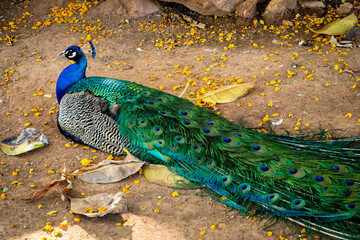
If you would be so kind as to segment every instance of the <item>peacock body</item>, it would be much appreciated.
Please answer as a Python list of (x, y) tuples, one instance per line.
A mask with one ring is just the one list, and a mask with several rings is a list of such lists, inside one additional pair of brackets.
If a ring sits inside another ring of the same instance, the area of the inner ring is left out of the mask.
[(128, 149), (132, 154), (145, 161), (165, 165), (171, 170), (199, 185), (204, 185), (213, 192), (218, 201), (246, 213), (254, 208), (258, 214), (270, 214), (276, 218), (280, 217), (325, 234), (342, 239), (360, 239), (360, 162), (359, 138), (328, 142), (306, 141), (288, 137), (262, 134), (236, 125), (209, 110), (196, 106), (189, 101), (158, 90), (127, 81), (101, 77), (85, 77), (86, 58), (79, 47), (73, 46), (64, 51), (65, 56), (76, 62), (63, 70), (57, 82), (57, 96), (60, 104), (58, 123), (60, 131), (73, 140), (112, 154), (124, 154), (123, 148)]

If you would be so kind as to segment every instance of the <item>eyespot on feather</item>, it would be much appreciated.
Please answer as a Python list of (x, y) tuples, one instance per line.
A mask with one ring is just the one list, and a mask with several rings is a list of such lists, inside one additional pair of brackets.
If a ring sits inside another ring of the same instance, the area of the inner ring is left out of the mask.
[(129, 120), (127, 124), (130, 129), (132, 129), (136, 124), (136, 122), (132, 120), (130, 120), (130, 122)]
[(153, 131), (155, 135), (161, 135), (163, 132), (162, 128), (159, 126), (155, 126), (157, 127), (154, 127)]
[(274, 169), (264, 164), (263, 164), (259, 166), (258, 169), (259, 171), (260, 169), (261, 174), (269, 175), (275, 172)]
[(140, 119), (139, 118), (138, 123), (140, 127), (144, 127), (147, 126), (148, 122), (148, 120), (146, 119)]
[(270, 204), (274, 204), (281, 200), (281, 196), (277, 193), (272, 193), (274, 194), (269, 194), (268, 193), (267, 198)]
[(209, 160), (205, 163), (207, 168), (211, 169), (215, 167), (216, 165), (216, 161), (214, 160)]
[(223, 186), (228, 186), (232, 183), (232, 179), (231, 176), (223, 176), (222, 178), (221, 176), (221, 181)]
[(172, 151), (176, 152), (178, 150), (179, 146), (177, 143), (172, 143), (170, 148), (171, 148)]
[(360, 205), (358, 204), (353, 203), (349, 204), (346, 204), (345, 207), (347, 210), (358, 210), (360, 207)]
[(193, 145), (192, 148), (194, 152), (199, 153), (202, 151), (202, 147), (201, 147), (198, 145)]
[(247, 183), (244, 183), (240, 185), (238, 189), (239, 189), (239, 192), (245, 194), (243, 193), (247, 193), (251, 191), (251, 185)]
[(325, 185), (324, 186), (332, 184), (331, 183), (331, 181), (329, 177), (325, 176), (317, 175), (319, 176), (315, 176), (315, 179), (314, 177), (315, 182), (321, 185)]
[(204, 163), (205, 159), (204, 156), (198, 155), (196, 156), (195, 157), (196, 162), (200, 164)]
[(184, 120), (180, 122), (186, 127), (196, 127), (197, 125), (195, 121), (192, 121)]
[(158, 140), (154, 140), (153, 143), (154, 146), (163, 147), (165, 146), (165, 140), (161, 139), (156, 139)]
[(305, 201), (302, 199), (296, 199), (291, 202), (291, 206), (292, 208), (297, 210), (302, 209), (305, 205)]
[(292, 168), (288, 170), (288, 175), (289, 173), (292, 177), (299, 178), (303, 178), (306, 174), (306, 172), (300, 169), (294, 168)]
[(175, 139), (175, 141), (181, 144), (185, 143), (185, 138), (180, 136), (176, 136)]
[(345, 166), (339, 165), (334, 165), (330, 167), (332, 168), (331, 169), (335, 172), (339, 174), (345, 174), (349, 173), (348, 167), (347, 169)]

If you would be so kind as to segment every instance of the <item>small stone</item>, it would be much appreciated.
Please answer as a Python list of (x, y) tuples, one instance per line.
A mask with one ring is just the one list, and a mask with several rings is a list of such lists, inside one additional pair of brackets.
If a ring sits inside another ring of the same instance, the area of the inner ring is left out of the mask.
[(308, 2), (304, 2), (301, 4), (302, 8), (315, 9), (324, 8), (326, 7), (324, 3), (321, 1), (306, 1)]
[(267, 7), (262, 15), (267, 25), (280, 25), (282, 20), (291, 18), (294, 16), (297, 9), (297, 0), (271, 0)]

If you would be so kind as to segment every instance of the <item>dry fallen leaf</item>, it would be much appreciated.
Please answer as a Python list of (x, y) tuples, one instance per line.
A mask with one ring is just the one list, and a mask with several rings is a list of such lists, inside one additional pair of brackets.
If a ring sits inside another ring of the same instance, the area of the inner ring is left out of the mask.
[(86, 168), (81, 169), (79, 171), (86, 170), (90, 170), (90, 171), (78, 174), (77, 173), (79, 170), (74, 172), (75, 176), (79, 179), (85, 182), (90, 183), (111, 183), (120, 181), (135, 173), (142, 167), (145, 162), (142, 161), (132, 155), (127, 155), (123, 160), (117, 161), (109, 160), (105, 160), (96, 165)]
[(190, 26), (193, 27), (199, 27), (197, 28), (205, 29), (206, 25), (203, 23), (199, 23), (193, 19), (189, 16), (182, 14), (180, 14), (184, 20), (188, 22), (189, 24), (190, 22)]
[(103, 193), (92, 196), (85, 198), (71, 198), (71, 209), (74, 213), (84, 215), (90, 217), (101, 217), (107, 214), (114, 213), (120, 213), (127, 212), (127, 201), (124, 193), (120, 192), (114, 194)]
[(180, 176), (170, 171), (166, 166), (160, 165), (151, 164), (151, 165), (143, 167), (143, 173), (144, 175), (149, 181), (163, 186), (179, 188), (184, 188), (189, 189), (200, 188), (199, 186)]
[(197, 27), (203, 29), (205, 29), (206, 25), (204, 23), (200, 23), (194, 22), (195, 23), (191, 23), (190, 26), (193, 27)]
[(340, 35), (345, 34), (350, 31), (353, 27), (357, 25), (358, 21), (358, 19), (354, 12), (353, 14), (341, 19), (339, 19), (326, 25), (321, 29), (317, 30), (309, 29), (318, 34), (335, 35)]
[(0, 142), (0, 146), (2, 151), (8, 155), (18, 155), (44, 146), (48, 144), (48, 142), (46, 136), (38, 130), (37, 130), (33, 128), (27, 128), (21, 132), (20, 136), (16, 137), (11, 137), (4, 140)]
[(64, 161), (62, 172), (65, 172), (61, 174), (61, 178), (52, 182), (48, 185), (35, 192), (31, 197), (23, 197), (23, 200), (26, 201), (31, 201), (35, 199), (39, 198), (46, 194), (50, 189), (59, 184), (65, 181), (69, 182), (68, 183), (67, 187), (63, 188), (65, 189), (60, 190), (61, 196), (61, 198), (64, 202), (65, 198), (64, 194), (70, 190), (71, 188), (72, 190), (72, 182), (65, 176), (66, 168), (65, 162)]
[(243, 96), (247, 95), (252, 88), (254, 87), (254, 83), (252, 82), (250, 83), (246, 83), (235, 85), (229, 85), (207, 93), (200, 98), (202, 100), (205, 102), (212, 103), (227, 103), (232, 102)]

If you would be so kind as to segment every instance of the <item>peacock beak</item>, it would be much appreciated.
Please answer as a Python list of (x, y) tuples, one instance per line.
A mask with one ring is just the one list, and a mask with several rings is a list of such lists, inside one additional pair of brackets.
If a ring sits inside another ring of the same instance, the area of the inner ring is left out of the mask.
[(65, 51), (58, 53), (58, 56), (65, 56)]

